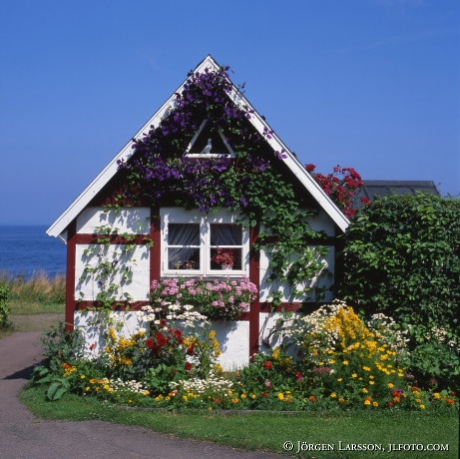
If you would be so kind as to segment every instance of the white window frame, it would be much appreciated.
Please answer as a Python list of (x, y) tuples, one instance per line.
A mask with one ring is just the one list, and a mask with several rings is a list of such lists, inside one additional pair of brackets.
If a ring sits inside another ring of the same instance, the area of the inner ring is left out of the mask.
[[(211, 230), (211, 224), (237, 224), (241, 222), (241, 218), (237, 214), (224, 210), (220, 210), (210, 214), (206, 214), (196, 211), (191, 211), (176, 207), (160, 208), (161, 228), (161, 275), (167, 277), (177, 276), (196, 277), (236, 277), (249, 276), (249, 229), (244, 225), (242, 225), (242, 252), (241, 269), (211, 269)], [(170, 269), (168, 261), (168, 226), (170, 223), (185, 224), (199, 224), (200, 232), (200, 269)]]

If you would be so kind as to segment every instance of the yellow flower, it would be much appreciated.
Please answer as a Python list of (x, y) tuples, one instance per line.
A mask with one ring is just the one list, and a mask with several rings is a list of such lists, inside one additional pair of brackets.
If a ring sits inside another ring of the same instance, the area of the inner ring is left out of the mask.
[(85, 389), (87, 392), (91, 390), (91, 388), (90, 387), (86, 387), (86, 389)]
[(376, 383), (373, 381), (369, 381), (369, 382), (370, 385), (374, 385)]
[(246, 399), (247, 397), (247, 393), (242, 393), (241, 396), (242, 399)]
[(376, 401), (374, 401), (373, 404), (373, 406), (377, 407), (378, 405), (379, 407), (379, 403)]
[(251, 397), (252, 399), (256, 399), (257, 397), (257, 395), (256, 394), (252, 394)]
[(109, 331), (109, 335), (111, 339), (115, 341), (116, 339), (117, 341), (117, 334), (114, 328), (110, 328)]
[(216, 334), (215, 330), (213, 330), (209, 333), (209, 337), (211, 340), (215, 340), (214, 339), (216, 335)]
[(346, 361), (343, 361), (344, 366), (345, 365), (349, 365), (349, 361), (348, 360), (344, 360)]
[(237, 398), (233, 398), (232, 401), (232, 403), (236, 404), (239, 403), (239, 399)]
[(188, 400), (188, 396), (183, 395), (185, 396), (182, 397), (185, 402), (189, 401)]
[(330, 364), (334, 364), (337, 362), (334, 360), (330, 360), (329, 362)]
[(388, 386), (389, 388), (393, 388), (394, 386), (394, 384), (393, 383), (389, 383)]
[(337, 396), (338, 395), (334, 392), (329, 395), (333, 398), (336, 398)]
[(340, 398), (339, 399), (340, 404), (341, 403), (345, 403), (345, 399), (342, 397)]
[(81, 375), (81, 379), (85, 379), (87, 377), (85, 375)]
[(220, 374), (223, 373), (224, 370), (221, 364), (218, 364), (214, 365), (214, 371), (216, 374)]
[(423, 404), (421, 404), (420, 407), (421, 409), (425, 409), (427, 407)]
[(339, 382), (343, 381), (343, 378), (338, 378), (337, 381)]
[(357, 373), (353, 373), (352, 376), (352, 378), (357, 378), (358, 376), (358, 374)]
[(278, 393), (278, 396), (279, 400), (284, 400), (284, 394), (282, 393)]
[(440, 399), (441, 397), (440, 393), (435, 393), (433, 394), (436, 399)]
[(280, 356), (280, 349), (279, 347), (275, 349), (273, 353), (273, 358), (274, 360), (278, 360)]
[(371, 403), (371, 401), (369, 400), (365, 400), (364, 404), (366, 405), (370, 405)]
[(368, 393), (369, 391), (367, 388), (363, 388), (362, 391), (364, 393)]

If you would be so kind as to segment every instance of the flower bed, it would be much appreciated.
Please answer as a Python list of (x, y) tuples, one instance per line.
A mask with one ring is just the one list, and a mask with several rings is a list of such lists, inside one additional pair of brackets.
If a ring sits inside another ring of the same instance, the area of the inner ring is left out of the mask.
[[(107, 345), (93, 361), (85, 360), (78, 350), (78, 331), (71, 334), (62, 330), (48, 334), (44, 341), (47, 362), (34, 370), (34, 384), (47, 384), (49, 400), (58, 399), (67, 391), (86, 396), (92, 396), (127, 405), (170, 408), (237, 409), (268, 410), (375, 409), (458, 410), (458, 398), (455, 388), (438, 388), (434, 382), (430, 387), (420, 387), (406, 366), (405, 337), (397, 331), (395, 323), (380, 314), (367, 324), (348, 306), (339, 302), (321, 308), (310, 316), (285, 317), (273, 331), (283, 340), (283, 345), (256, 355), (248, 366), (232, 373), (224, 373), (219, 363), (220, 345), (205, 316), (195, 313), (193, 309), (177, 310), (177, 305), (164, 305), (159, 314), (151, 307), (146, 307), (143, 312), (151, 327), (128, 338), (121, 336), (114, 327), (107, 330)], [(76, 347), (72, 352), (69, 343)]]

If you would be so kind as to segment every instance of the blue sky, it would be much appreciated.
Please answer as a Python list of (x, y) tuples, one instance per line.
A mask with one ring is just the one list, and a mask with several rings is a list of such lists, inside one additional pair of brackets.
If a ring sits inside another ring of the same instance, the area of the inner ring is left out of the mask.
[(246, 96), (303, 163), (316, 163), (319, 172), (330, 173), (336, 164), (357, 169), (365, 179), (433, 180), (444, 194), (460, 194), (460, 2), (456, 0), (234, 0), (230, 3), (211, 0), (186, 1), (126, 0), (35, 1), (15, 0), (0, 4), (0, 224), (52, 224), (166, 100), (183, 81), (188, 73), (209, 53), (221, 64), (232, 66), (234, 83), (246, 83)]

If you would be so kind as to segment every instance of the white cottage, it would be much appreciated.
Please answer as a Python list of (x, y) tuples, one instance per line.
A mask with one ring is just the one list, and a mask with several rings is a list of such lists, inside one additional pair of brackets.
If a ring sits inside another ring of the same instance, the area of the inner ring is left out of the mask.
[[(349, 221), (324, 192), (299, 161), (228, 77), (226, 71), (209, 55), (196, 68), (179, 88), (46, 232), (61, 239), (67, 244), (67, 277), (66, 320), (69, 328), (76, 326), (89, 327), (99, 307), (112, 307), (126, 324), (124, 334), (132, 333), (140, 325), (134, 312), (149, 303), (152, 282), (171, 278), (190, 279), (248, 279), (258, 287), (258, 296), (236, 320), (219, 321), (214, 324), (223, 347), (222, 364), (228, 369), (244, 365), (252, 354), (257, 352), (280, 310), (307, 311), (332, 298), (331, 288), (338, 273), (336, 260), (337, 236), (347, 228)], [(87, 347), (103, 346), (101, 338), (92, 334)]]

